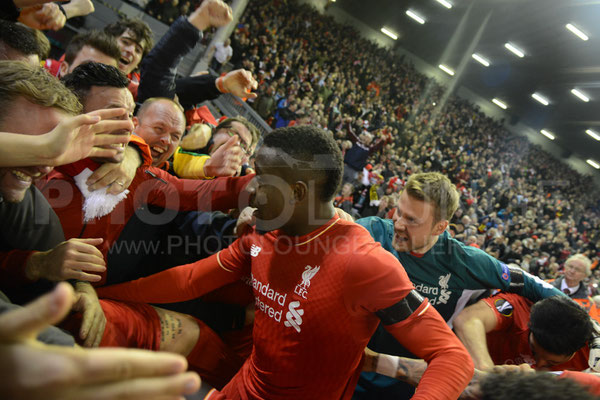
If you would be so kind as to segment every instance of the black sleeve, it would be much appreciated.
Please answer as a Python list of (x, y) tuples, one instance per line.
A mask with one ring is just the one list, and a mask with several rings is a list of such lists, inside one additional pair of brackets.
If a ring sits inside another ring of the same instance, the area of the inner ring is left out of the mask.
[(185, 56), (193, 49), (196, 44), (202, 37), (202, 33), (191, 24), (186, 17), (182, 16), (173, 23), (170, 28), (144, 59), (141, 64), (140, 79), (140, 85), (138, 89), (138, 102), (143, 103), (144, 100), (153, 97), (165, 97), (173, 99), (175, 95), (175, 79), (177, 68)]
[(187, 109), (191, 108), (197, 104), (207, 100), (211, 100), (216, 98), (221, 94), (216, 87), (215, 82), (217, 78), (215, 75), (208, 74), (198, 76), (182, 78), (176, 80), (176, 91), (179, 101), (184, 108)]

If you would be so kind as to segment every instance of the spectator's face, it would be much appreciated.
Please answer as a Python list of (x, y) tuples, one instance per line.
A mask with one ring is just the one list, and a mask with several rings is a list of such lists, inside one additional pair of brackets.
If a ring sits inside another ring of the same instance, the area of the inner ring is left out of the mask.
[(123, 73), (128, 74), (134, 71), (138, 66), (142, 59), (145, 42), (143, 41), (138, 41), (136, 35), (131, 30), (127, 30), (117, 38), (117, 42), (121, 51), (121, 59), (119, 60), (118, 67)]
[[(93, 86), (86, 97), (83, 102), (85, 113), (101, 109), (122, 108), (127, 109), (129, 113), (119, 118), (131, 120), (134, 108), (134, 103), (132, 95), (127, 88), (103, 87)], [(110, 158), (95, 159), (93, 160), (102, 163), (106, 162), (117, 163), (122, 162), (125, 152), (121, 152), (115, 156)], [(110, 133), (117, 134), (132, 133), (121, 130)], [(126, 146), (126, 144), (121, 145), (112, 145), (115, 146)]]
[(163, 100), (157, 100), (148, 107), (140, 118), (133, 118), (136, 134), (144, 139), (150, 148), (154, 166), (159, 166), (169, 159), (173, 154), (179, 145), (181, 139), (185, 130), (185, 121), (182, 113), (172, 102)]
[(551, 353), (544, 349), (536, 343), (535, 339), (531, 332), (529, 335), (529, 344), (536, 363), (536, 370), (546, 370), (558, 365), (565, 363), (572, 359), (575, 354), (567, 355), (559, 355)]
[(252, 135), (246, 126), (239, 122), (233, 121), (230, 128), (223, 128), (213, 134), (213, 145), (210, 151), (211, 154), (228, 141), (232, 136), (237, 135), (239, 138), (239, 144), (244, 151), (245, 155), (244, 163), (248, 161), (247, 158), (251, 156), (254, 151), (254, 147), (252, 144)]
[(105, 54), (93, 47), (89, 46), (84, 46), (79, 52), (76, 56), (71, 64), (69, 64), (64, 61), (61, 64), (59, 72), (60, 77), (72, 72), (76, 67), (84, 63), (89, 62), (96, 62), (116, 67), (118, 67), (118, 61), (110, 56)]
[(586, 276), (586, 268), (583, 262), (580, 260), (575, 259), (568, 262), (565, 266), (565, 278), (571, 282), (576, 282), (578, 283), (583, 280)]
[[(0, 131), (7, 132), (31, 135), (40, 135), (48, 132), (69, 115), (58, 109), (50, 107), (44, 107), (30, 102), (22, 97), (18, 97), (7, 112), (7, 116), (0, 125)], [(34, 180), (38, 179), (49, 173), (53, 167), (45, 166), (34, 167), (0, 168), (0, 193), (5, 201), (15, 203), (22, 201), (25, 194)]]
[(393, 217), (395, 233), (392, 244), (395, 249), (400, 252), (418, 251), (427, 251), (437, 238), (444, 230), (447, 225), (447, 221), (442, 221), (434, 223), (434, 206), (430, 203), (411, 197), (404, 191), (401, 195)]

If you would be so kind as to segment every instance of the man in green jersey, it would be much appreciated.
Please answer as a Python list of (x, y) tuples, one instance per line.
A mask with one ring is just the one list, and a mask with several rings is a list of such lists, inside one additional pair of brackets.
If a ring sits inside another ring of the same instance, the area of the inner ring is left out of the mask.
[[(408, 181), (399, 199), (392, 221), (372, 216), (355, 221), (367, 229), (375, 240), (399, 259), (418, 292), (429, 300), (452, 328), (452, 319), (461, 311), (472, 296), (483, 293), (487, 289), (499, 289), (524, 296), (534, 302), (543, 298), (563, 294), (546, 282), (518, 268), (510, 267), (479, 249), (464, 244), (452, 238), (446, 229), (451, 218), (458, 207), (459, 195), (455, 187), (447, 177), (437, 172), (414, 174)], [(397, 381), (374, 373), (362, 373), (354, 399), (366, 399), (407, 398), (407, 388)], [(378, 352), (405, 356), (410, 355), (388, 334), (380, 326), (369, 343), (369, 348)]]

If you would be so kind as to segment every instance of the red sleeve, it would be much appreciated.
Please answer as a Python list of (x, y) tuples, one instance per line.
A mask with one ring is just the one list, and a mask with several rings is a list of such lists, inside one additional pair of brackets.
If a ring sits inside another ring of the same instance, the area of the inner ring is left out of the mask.
[(135, 197), (136, 204), (142, 204), (146, 203), (170, 209), (179, 210), (220, 211), (227, 211), (234, 208), (244, 208), (248, 202), (248, 196), (243, 196), (245, 186), (253, 179), (254, 174), (238, 177), (224, 177), (212, 180), (180, 179), (155, 167), (151, 167), (144, 171), (144, 180), (136, 190)]
[(559, 378), (570, 379), (574, 380), (586, 387), (589, 392), (597, 396), (600, 396), (600, 378), (597, 374), (580, 372), (578, 371), (563, 371), (559, 376)]
[(408, 319), (392, 325), (385, 326), (386, 330), (392, 334), (403, 346), (417, 356), (422, 358), (429, 364), (417, 388), (412, 400), (457, 399), (471, 380), (474, 372), (474, 364), (469, 354), (457, 337), (452, 332), (435, 308), (425, 299), (422, 303)]
[[(473, 376), (474, 368), (473, 363), (467, 351), (436, 310), (425, 300), (411, 316), (403, 321), (385, 327), (403, 346), (428, 363), (428, 367), (419, 385), (413, 400), (448, 399), (457, 399)], [(401, 264), (392, 254), (384, 250), (379, 244), (373, 245), (367, 244), (362, 251), (355, 252), (348, 270), (347, 279), (350, 284), (350, 294), (347, 302), (350, 307), (374, 313), (398, 303), (414, 288)]]
[(35, 251), (29, 250), (13, 250), (6, 252), (0, 252), (0, 282), (14, 286), (33, 282), (27, 278), (25, 274), (25, 266), (28, 259)]
[[(233, 254), (235, 249), (242, 246), (242, 239), (238, 239), (227, 248), (205, 259), (192, 263), (172, 268), (150, 276), (121, 284), (97, 288), (98, 297), (148, 303), (170, 303), (194, 299), (232, 282), (239, 280), (249, 268), (249, 264), (243, 264), (244, 260)], [(240, 254), (246, 253), (240, 250)]]
[(495, 314), (497, 323), (493, 331), (500, 331), (508, 329), (514, 322), (514, 310), (515, 306), (518, 306), (518, 299), (516, 295), (503, 293), (484, 299), (483, 300)]

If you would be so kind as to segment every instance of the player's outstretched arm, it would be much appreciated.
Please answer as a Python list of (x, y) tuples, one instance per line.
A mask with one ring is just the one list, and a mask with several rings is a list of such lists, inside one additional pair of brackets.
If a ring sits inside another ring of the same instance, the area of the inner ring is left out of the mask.
[[(239, 279), (242, 274), (233, 270), (223, 268), (222, 253), (228, 252), (228, 248), (218, 253), (193, 263), (174, 267), (147, 277), (128, 282), (97, 289), (99, 297), (112, 299), (150, 303), (168, 303), (191, 300), (199, 297), (209, 292)], [(235, 247), (239, 240), (230, 245)]]
[(479, 301), (463, 310), (455, 319), (453, 324), (455, 332), (469, 352), (474, 362), (476, 368), (483, 370), (488, 370), (494, 367), (494, 363), (491, 357), (487, 346), (486, 333), (494, 330), (497, 326), (497, 320), (494, 312), (485, 301)]
[(413, 400), (452, 399), (457, 399), (469, 383), (473, 375), (473, 361), (462, 344), (452, 332), (438, 312), (416, 292), (412, 291), (401, 301), (406, 304), (397, 304), (387, 309), (377, 313), (385, 327), (403, 346), (414, 354), (424, 359), (428, 365), (417, 387)]

